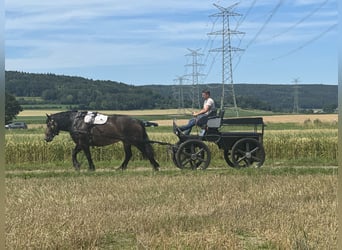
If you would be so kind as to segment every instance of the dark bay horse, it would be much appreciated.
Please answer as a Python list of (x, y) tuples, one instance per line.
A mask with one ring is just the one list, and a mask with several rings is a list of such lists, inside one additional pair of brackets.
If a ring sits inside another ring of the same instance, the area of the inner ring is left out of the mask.
[(77, 171), (80, 169), (80, 164), (77, 160), (77, 154), (83, 150), (88, 161), (89, 166), (89, 170), (95, 170), (95, 167), (91, 157), (90, 146), (106, 146), (121, 141), (123, 142), (125, 154), (125, 159), (118, 169), (125, 170), (129, 161), (132, 156), (131, 146), (134, 145), (141, 151), (144, 157), (148, 158), (152, 165), (154, 170), (159, 170), (159, 165), (154, 158), (154, 153), (147, 134), (144, 124), (140, 120), (124, 115), (112, 115), (108, 116), (107, 122), (100, 125), (85, 123), (84, 118), (88, 111), (65, 111), (47, 116), (46, 124), (45, 139), (48, 142), (52, 141), (55, 136), (59, 134), (59, 131), (66, 131), (70, 133), (72, 140), (76, 143), (76, 147), (73, 149), (72, 156), (73, 165)]

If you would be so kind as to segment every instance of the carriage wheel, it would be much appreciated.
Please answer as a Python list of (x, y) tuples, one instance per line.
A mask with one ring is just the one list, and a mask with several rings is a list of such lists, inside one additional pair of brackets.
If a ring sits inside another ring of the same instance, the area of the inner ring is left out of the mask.
[(173, 162), (176, 166), (177, 167), (181, 169), (182, 169), (182, 166), (179, 165), (176, 158), (176, 155), (179, 148), (179, 143), (176, 143), (178, 144), (172, 146), (171, 151), (172, 149), (172, 158)]
[(232, 162), (230, 158), (231, 156), (231, 150), (227, 149), (224, 149), (224, 158), (227, 164), (231, 167), (235, 167), (234, 163)]
[(245, 139), (241, 139), (234, 144), (232, 149), (231, 156), (232, 162), (236, 168), (256, 167), (257, 168), (262, 166), (264, 162), (265, 158), (265, 152), (263, 146), (258, 140), (250, 138), (243, 138)]
[(190, 169), (194, 170), (198, 168), (203, 170), (207, 168), (209, 165), (211, 158), (211, 154), (209, 149), (207, 145), (201, 141), (199, 140), (187, 140), (181, 144), (176, 153), (176, 160), (178, 163), (178, 167), (182, 169)]

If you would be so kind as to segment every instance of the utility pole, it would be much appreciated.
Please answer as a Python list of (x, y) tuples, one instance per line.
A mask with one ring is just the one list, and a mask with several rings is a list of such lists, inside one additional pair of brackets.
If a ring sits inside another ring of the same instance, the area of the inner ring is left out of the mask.
[(225, 8), (218, 5), (214, 4), (215, 7), (219, 9), (220, 12), (211, 16), (218, 17), (222, 17), (222, 30), (214, 32), (208, 33), (208, 35), (222, 35), (222, 47), (210, 50), (210, 52), (222, 52), (222, 86), (221, 103), (220, 108), (223, 109), (224, 107), (224, 102), (225, 84), (228, 83), (230, 84), (233, 101), (234, 107), (235, 113), (236, 111), (236, 116), (239, 116), (237, 106), (235, 93), (234, 88), (233, 74), (232, 59), (232, 52), (243, 51), (243, 50), (238, 48), (232, 47), (232, 35), (245, 34), (236, 30), (231, 30), (230, 25), (230, 17), (237, 16), (241, 16), (241, 14), (236, 13), (231, 10), (239, 4), (237, 2), (229, 7)]
[(295, 78), (293, 81), (294, 85), (294, 98), (293, 113), (297, 113), (298, 115), (299, 111), (299, 85), (298, 87), (299, 78)]
[[(187, 56), (191, 56), (192, 58), (192, 63), (184, 66), (191, 66), (192, 68), (192, 74), (186, 75), (192, 77), (192, 109), (194, 109), (195, 103), (195, 99), (197, 99), (197, 105), (199, 109), (201, 107), (200, 102), (198, 79), (199, 76), (204, 75), (199, 73), (199, 69), (197, 69), (201, 66), (205, 66), (203, 64), (199, 64), (198, 61), (198, 56), (202, 56), (205, 55), (198, 52), (199, 51), (202, 49), (193, 50), (188, 48), (188, 49), (190, 52), (191, 53), (184, 55)], [(195, 96), (196, 94), (196, 98)]]
[(178, 81), (179, 85), (178, 98), (178, 107), (179, 113), (182, 113), (182, 110), (184, 114), (185, 112), (184, 107), (184, 103), (183, 86), (183, 81), (185, 80), (189, 80), (187, 79), (183, 76), (177, 76), (177, 78), (173, 80)]

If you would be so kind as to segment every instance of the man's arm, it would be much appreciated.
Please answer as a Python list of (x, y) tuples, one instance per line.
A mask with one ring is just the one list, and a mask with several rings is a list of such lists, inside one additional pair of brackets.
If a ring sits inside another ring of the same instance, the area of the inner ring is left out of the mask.
[(195, 117), (201, 114), (203, 114), (209, 111), (210, 107), (210, 105), (205, 105), (200, 111), (196, 112), (193, 113), (193, 117), (194, 115)]

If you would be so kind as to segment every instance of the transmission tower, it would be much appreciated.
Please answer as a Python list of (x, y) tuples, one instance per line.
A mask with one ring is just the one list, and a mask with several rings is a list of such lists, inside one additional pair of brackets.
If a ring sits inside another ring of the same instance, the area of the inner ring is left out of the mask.
[(294, 85), (294, 98), (293, 113), (299, 113), (299, 86), (298, 87), (299, 78), (295, 78), (293, 81)]
[(198, 57), (201, 56), (205, 55), (198, 52), (199, 51), (202, 49), (193, 50), (188, 48), (188, 49), (190, 52), (191, 53), (184, 55), (187, 56), (191, 56), (192, 58), (192, 62), (191, 64), (187, 64), (184, 66), (188, 66), (192, 67), (192, 73), (186, 76), (191, 76), (192, 78), (192, 109), (194, 109), (195, 103), (195, 101), (199, 109), (201, 107), (200, 103), (199, 86), (198, 77), (204, 75), (199, 73), (199, 67), (204, 65), (198, 63)]
[(175, 79), (173, 79), (179, 83), (178, 100), (178, 109), (179, 113), (185, 113), (184, 107), (184, 103), (183, 86), (183, 81), (185, 80), (189, 80), (183, 76), (177, 76), (177, 78)]
[(234, 16), (240, 16), (242, 15), (231, 11), (233, 8), (237, 6), (238, 3), (226, 8), (220, 6), (216, 4), (213, 5), (221, 11), (211, 16), (218, 17), (222, 17), (222, 30), (216, 31), (207, 34), (210, 35), (222, 35), (222, 47), (210, 50), (210, 52), (222, 52), (222, 86), (221, 103), (220, 108), (223, 109), (224, 107), (224, 102), (225, 84), (228, 83), (230, 84), (234, 107), (235, 113), (236, 111), (236, 116), (239, 116), (237, 106), (235, 93), (234, 88), (233, 75), (232, 58), (233, 52), (242, 51), (244, 50), (232, 46), (232, 35), (245, 34), (236, 30), (231, 30), (230, 25), (230, 18)]

